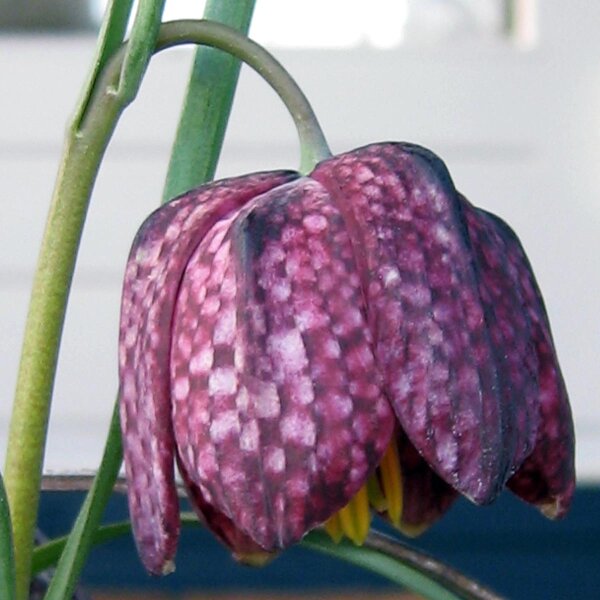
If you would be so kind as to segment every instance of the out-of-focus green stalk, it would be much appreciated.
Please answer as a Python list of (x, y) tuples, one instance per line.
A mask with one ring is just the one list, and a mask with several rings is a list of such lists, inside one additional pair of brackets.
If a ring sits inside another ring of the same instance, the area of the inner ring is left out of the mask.
[(11, 523), (9, 506), (2, 477), (0, 473), (0, 598), (7, 600), (14, 600), (16, 591), (15, 586), (15, 566)]

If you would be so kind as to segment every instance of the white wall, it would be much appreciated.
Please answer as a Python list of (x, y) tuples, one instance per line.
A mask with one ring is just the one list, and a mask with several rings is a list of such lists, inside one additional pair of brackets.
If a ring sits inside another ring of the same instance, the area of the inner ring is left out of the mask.
[[(576, 419), (579, 479), (600, 481), (600, 368), (600, 329), (598, 322), (600, 231), (600, 38), (597, 34), (600, 4), (591, 0), (546, 0), (541, 8), (540, 45), (526, 54), (500, 43), (454, 43), (440, 47), (401, 49), (383, 52), (365, 48), (341, 52), (276, 52), (311, 99), (335, 152), (373, 141), (409, 140), (429, 146), (445, 158), (457, 185), (473, 202), (505, 217), (519, 233), (532, 261), (545, 296)], [(156, 57), (139, 99), (125, 114), (107, 156), (93, 198), (72, 293), (59, 368), (46, 465), (48, 470), (92, 468), (97, 464), (116, 389), (116, 335), (121, 273), (130, 242), (139, 223), (159, 202), (170, 145), (189, 62), (189, 52), (177, 50)], [(95, 42), (90, 38), (18, 37), (0, 36), (0, 385), (0, 455), (4, 448), (31, 278), (60, 151), (63, 129), (86, 73)], [(292, 124), (272, 92), (248, 70), (243, 75), (220, 171), (222, 175), (297, 165), (298, 151)]]

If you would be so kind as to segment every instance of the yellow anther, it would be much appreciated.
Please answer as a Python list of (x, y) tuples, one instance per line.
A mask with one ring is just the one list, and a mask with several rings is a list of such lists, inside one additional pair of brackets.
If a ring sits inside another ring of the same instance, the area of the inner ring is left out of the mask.
[(324, 525), (325, 530), (331, 538), (335, 543), (339, 543), (344, 535), (338, 512), (336, 513), (325, 522)]
[(414, 524), (408, 524), (404, 522), (400, 522), (397, 527), (405, 536), (413, 538), (421, 535), (424, 531), (428, 529), (431, 523)]
[(370, 505), (379, 513), (387, 512), (388, 502), (382, 490), (377, 473), (375, 471), (369, 478), (367, 482), (367, 491)]
[(361, 488), (345, 507), (341, 509), (338, 513), (343, 532), (355, 545), (362, 545), (367, 536), (370, 526), (371, 516), (369, 508), (369, 503), (366, 483)]
[(387, 513), (389, 518), (394, 525), (399, 527), (401, 523), (402, 512), (403, 508), (402, 483), (402, 476), (401, 469), (396, 442), (392, 439), (379, 465), (379, 471), (384, 494), (387, 501)]
[(240, 553), (234, 552), (233, 557), (238, 563), (253, 567), (263, 567), (275, 558), (278, 554), (274, 553), (255, 551), (256, 552)]

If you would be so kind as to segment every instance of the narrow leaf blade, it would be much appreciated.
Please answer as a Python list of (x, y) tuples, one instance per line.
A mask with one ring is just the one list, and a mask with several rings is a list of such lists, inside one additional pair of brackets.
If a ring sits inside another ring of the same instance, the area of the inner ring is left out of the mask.
[(16, 594), (15, 585), (15, 573), (14, 552), (12, 538), (12, 531), (8, 501), (1, 473), (0, 475), (0, 597), (9, 600), (13, 600)]
[(63, 600), (71, 597), (89, 552), (94, 543), (94, 535), (99, 525), (104, 509), (113, 489), (122, 460), (122, 447), (117, 406), (115, 407), (101, 464), (93, 484), (86, 498), (66, 543), (57, 566), (56, 571), (46, 594), (45, 600)]

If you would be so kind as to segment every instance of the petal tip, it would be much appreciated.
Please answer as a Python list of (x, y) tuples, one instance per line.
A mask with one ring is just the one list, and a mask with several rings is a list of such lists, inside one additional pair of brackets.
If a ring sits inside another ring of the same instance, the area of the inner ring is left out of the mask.
[(162, 566), (160, 574), (164, 576), (170, 574), (174, 572), (176, 568), (175, 566), (175, 562), (172, 560), (167, 560)]
[(257, 551), (253, 552), (234, 552), (233, 557), (236, 562), (243, 565), (257, 568), (266, 566), (268, 564), (277, 556), (277, 553), (269, 552), (262, 552)]

